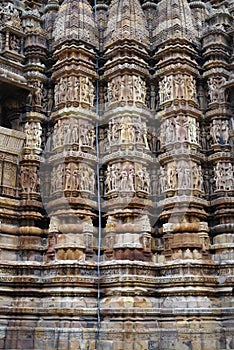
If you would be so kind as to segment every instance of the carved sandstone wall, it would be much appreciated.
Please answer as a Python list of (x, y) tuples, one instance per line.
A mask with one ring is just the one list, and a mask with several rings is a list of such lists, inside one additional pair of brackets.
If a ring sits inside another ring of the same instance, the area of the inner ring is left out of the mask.
[(234, 1), (141, 0), (50, 0), (20, 1), (8, 0), (0, 2), (0, 349), (49, 350), (219, 350), (234, 349), (233, 289), (234, 285), (234, 170), (233, 166), (234, 112), (233, 45)]

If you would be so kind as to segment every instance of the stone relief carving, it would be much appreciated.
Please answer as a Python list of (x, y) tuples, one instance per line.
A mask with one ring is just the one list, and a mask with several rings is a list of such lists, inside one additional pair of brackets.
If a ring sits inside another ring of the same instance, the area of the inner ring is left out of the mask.
[(0, 27), (7, 25), (11, 27), (15, 28), (19, 30), (21, 29), (21, 22), (19, 17), (19, 13), (12, 3), (3, 1), (0, 5)]
[(44, 90), (43, 83), (40, 81), (35, 81), (32, 86), (34, 87), (34, 89), (33, 93), (29, 96), (28, 97), (28, 104), (32, 106), (37, 106), (41, 107), (42, 106), (43, 98), (43, 94)]
[(68, 191), (86, 191), (94, 194), (95, 190), (95, 185), (96, 181), (95, 174), (94, 170), (86, 164), (71, 162), (67, 164), (60, 164), (54, 167), (52, 171), (51, 178), (51, 194), (57, 191), (63, 190)]
[(179, 74), (175, 75), (165, 76), (159, 83), (159, 93), (160, 103), (161, 103), (172, 100), (173, 99), (182, 99), (195, 101), (196, 97), (196, 83), (194, 77), (187, 75), (182, 74)]
[(37, 171), (37, 167), (35, 166), (21, 166), (19, 180), (20, 178), (20, 184), (23, 192), (31, 193), (34, 192), (38, 192), (40, 183)]
[[(108, 146), (120, 145), (129, 144), (137, 144), (144, 145), (147, 149), (151, 149), (152, 151), (156, 151), (157, 143), (157, 138), (155, 128), (147, 128), (146, 122), (142, 121), (140, 117), (126, 117), (124, 116), (120, 118), (112, 118), (109, 123), (109, 127), (107, 131), (107, 136), (106, 134)], [(104, 134), (104, 130), (102, 134), (104, 142), (104, 138), (105, 140)]]
[(200, 142), (200, 137), (199, 124), (194, 117), (186, 116), (184, 113), (180, 113), (175, 117), (173, 117), (162, 122), (160, 129), (160, 140), (162, 146), (170, 143), (177, 142), (185, 142), (185, 141), (197, 144), (201, 143)]
[(113, 191), (118, 192), (129, 192), (142, 191), (148, 193), (150, 192), (150, 178), (149, 173), (145, 167), (139, 164), (129, 163), (128, 161), (123, 163), (116, 163), (112, 165), (108, 165), (105, 175), (105, 194), (108, 194)]
[(215, 171), (214, 177), (215, 183), (215, 188), (214, 192), (218, 190), (233, 190), (234, 188), (234, 181), (233, 166), (229, 161), (228, 163), (224, 162), (218, 162), (215, 167), (214, 169)]
[(26, 122), (25, 127), (26, 140), (25, 141), (25, 147), (30, 148), (39, 148), (41, 147), (41, 143), (42, 129), (40, 122)]
[(20, 38), (13, 34), (10, 34), (9, 39), (9, 47), (11, 50), (16, 52), (19, 53), (21, 48), (21, 42)]
[(215, 120), (217, 119), (213, 120), (210, 128), (210, 132), (213, 144), (228, 144), (229, 142), (229, 121), (227, 120)]
[(96, 137), (93, 125), (89, 122), (75, 119), (76, 118), (70, 118), (72, 119), (60, 120), (55, 124), (54, 128), (54, 132), (52, 138), (53, 149), (65, 145), (70, 145), (77, 144), (80, 150), (83, 147), (89, 147), (93, 149), (95, 148), (95, 143)]
[(211, 103), (216, 102), (220, 103), (221, 102), (225, 102), (226, 100), (224, 84), (226, 83), (226, 78), (224, 77), (212, 77), (207, 80), (208, 87), (208, 95), (210, 102)]
[(94, 99), (95, 95), (94, 86), (90, 78), (81, 76), (80, 77), (74, 76), (67, 77), (63, 77), (59, 79), (55, 85), (55, 95), (54, 93), (55, 99), (55, 106), (57, 106), (61, 103), (70, 104), (74, 102), (81, 103), (83, 107), (87, 106), (92, 107), (94, 106)]
[(203, 176), (201, 166), (195, 163), (189, 163), (183, 160), (180, 161), (168, 163), (165, 168), (163, 167), (160, 168), (159, 181), (160, 192), (162, 193), (168, 190), (187, 189), (203, 191)]
[(124, 102), (128, 103), (129, 102), (133, 103), (138, 102), (145, 104), (146, 96), (146, 85), (144, 80), (140, 76), (128, 75), (119, 76), (112, 79), (108, 84), (106, 95), (105, 97), (106, 103), (117, 102)]

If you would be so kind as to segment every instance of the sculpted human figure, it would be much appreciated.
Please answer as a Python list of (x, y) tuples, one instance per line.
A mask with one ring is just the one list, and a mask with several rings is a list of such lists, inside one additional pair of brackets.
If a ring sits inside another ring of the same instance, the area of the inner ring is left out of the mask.
[(29, 192), (30, 186), (29, 184), (30, 180), (29, 181), (30, 172), (29, 167), (23, 166), (22, 165), (20, 172), (20, 184), (23, 191), (24, 192)]
[(39, 179), (37, 174), (37, 170), (36, 167), (32, 167), (34, 168), (29, 168), (29, 188), (30, 192), (35, 192), (37, 191), (37, 187), (39, 183)]
[(148, 131), (146, 125), (144, 125), (143, 130), (143, 139), (146, 149), (149, 149), (148, 139), (147, 135), (148, 137)]
[(224, 171), (223, 166), (219, 161), (216, 165), (215, 170), (215, 178), (214, 176), (216, 186), (216, 190), (221, 190), (225, 189), (225, 175)]
[(11, 50), (18, 52), (19, 52), (20, 48), (20, 39), (16, 37), (18, 36), (15, 35), (11, 35), (10, 38), (9, 45)]
[(185, 87), (184, 76), (181, 74), (179, 74), (174, 76), (174, 84), (175, 94), (175, 98), (178, 99), (185, 98)]
[(170, 100), (172, 97), (172, 88), (173, 84), (172, 77), (170, 76), (165, 76), (162, 81), (159, 82), (159, 93), (160, 103), (164, 102), (165, 101)]
[(186, 118), (183, 114), (179, 114), (176, 118), (174, 118), (175, 123), (175, 127), (176, 137), (177, 141), (182, 141), (182, 142), (187, 140), (188, 139), (187, 130), (187, 126), (188, 124)]
[(161, 123), (160, 128), (160, 133), (159, 137), (161, 146), (164, 146), (165, 144), (166, 141), (167, 143), (166, 131), (167, 133), (166, 129), (167, 131), (167, 121), (165, 121)]
[(111, 177), (111, 169), (109, 165), (107, 166), (106, 177), (105, 181), (106, 187), (106, 188), (105, 192), (107, 193), (112, 190)]
[(120, 126), (120, 142), (123, 143), (127, 142), (128, 138), (128, 132), (127, 125), (124, 119), (122, 118)]
[(89, 97), (89, 78), (87, 77), (80, 77), (80, 98), (81, 102), (85, 102), (88, 103), (90, 102)]
[(51, 89), (48, 90), (47, 99), (47, 112), (50, 112), (48, 113), (52, 112), (53, 107), (54, 103), (54, 97), (53, 90)]
[(198, 168), (198, 167), (195, 163), (192, 167), (192, 177), (193, 189), (200, 189), (201, 186), (199, 185), (200, 181), (200, 174)]
[(67, 86), (67, 82), (66, 78), (61, 78), (59, 84), (59, 101), (62, 102), (66, 102)]
[(226, 190), (232, 190), (234, 187), (234, 180), (233, 167), (231, 163), (228, 163), (226, 169), (225, 174), (226, 172), (225, 177), (225, 184)]
[(79, 91), (80, 87), (79, 80), (75, 75), (74, 77), (74, 84), (73, 82), (74, 86), (74, 93), (73, 91), (74, 96), (74, 100), (77, 101), (79, 100), (79, 97), (80, 93)]
[(152, 152), (156, 152), (157, 148), (157, 138), (156, 131), (153, 127), (150, 131), (151, 135), (151, 150)]
[(135, 139), (135, 130), (133, 124), (128, 124), (128, 138), (130, 143), (134, 143)]
[(93, 193), (95, 192), (95, 173), (93, 169), (89, 169), (89, 191)]
[(83, 171), (81, 175), (82, 178), (83, 188), (86, 192), (87, 191), (89, 190), (89, 185), (90, 187), (89, 182), (89, 169), (86, 165), (83, 169)]
[(224, 144), (228, 144), (229, 140), (229, 124), (228, 120), (222, 120), (221, 124), (222, 138)]
[(149, 193), (150, 191), (150, 179), (149, 174), (145, 167), (141, 170), (143, 170), (144, 176), (143, 181), (144, 179), (143, 186), (143, 190)]
[(57, 137), (57, 145), (55, 146), (59, 146), (63, 145), (64, 141), (64, 122), (63, 122), (59, 120), (58, 122)]
[(66, 166), (65, 169), (65, 190), (71, 190), (71, 170), (69, 166)]
[(207, 82), (208, 88), (208, 95), (211, 103), (212, 102), (213, 102), (217, 101), (218, 97), (217, 86), (217, 84), (214, 78), (209, 78)]
[(37, 123), (32, 123), (33, 131), (33, 136), (32, 143), (34, 147), (40, 148), (41, 146), (41, 142), (42, 128), (40, 122), (35, 122)]
[(62, 190), (63, 186), (63, 181), (64, 173), (63, 175), (64, 170), (63, 168), (63, 164), (59, 164), (57, 168), (58, 169), (53, 168), (54, 173), (53, 176), (54, 174), (54, 179), (52, 179), (52, 182), (55, 181), (55, 189), (58, 190)]
[(74, 97), (74, 93), (73, 78), (75, 77), (71, 76), (68, 76), (67, 81), (67, 89), (66, 102), (71, 101), (73, 101)]
[(128, 188), (130, 191), (134, 191), (134, 181), (135, 171), (133, 166), (130, 166), (128, 173)]
[(193, 143), (197, 143), (197, 129), (196, 122), (195, 118), (189, 118), (188, 125), (189, 137), (189, 141)]
[(42, 105), (43, 91), (43, 85), (40, 81), (36, 81), (38, 82), (35, 82), (34, 87), (35, 87), (35, 91), (33, 95), (33, 100), (35, 105), (41, 106)]
[(30, 147), (28, 148), (32, 147), (32, 143), (33, 137), (31, 128), (31, 124), (28, 122), (26, 122), (25, 127), (26, 140), (25, 141), (25, 147)]
[(167, 189), (166, 178), (166, 173), (164, 168), (162, 167), (161, 166), (159, 178), (160, 189), (161, 193), (165, 191)]
[(221, 137), (220, 128), (220, 121), (218, 120), (213, 120), (213, 122), (210, 130), (213, 141), (214, 144), (218, 144), (220, 141), (220, 135)]
[(160, 103), (163, 103), (165, 101), (166, 97), (165, 82), (165, 77), (163, 80), (159, 82), (159, 95)]
[(167, 119), (165, 122), (166, 129), (165, 134), (165, 141), (168, 143), (174, 142), (175, 138), (175, 120), (173, 119)]
[(112, 190), (116, 190), (117, 189), (116, 176), (117, 175), (116, 170), (116, 166), (114, 163), (110, 169), (110, 187)]
[(225, 77), (221, 77), (219, 80), (219, 93), (218, 91), (219, 96), (217, 97), (219, 97), (219, 101), (221, 102), (225, 102), (226, 99), (225, 94), (225, 88), (224, 86), (226, 82), (226, 78)]
[(177, 185), (176, 174), (176, 168), (175, 164), (171, 164), (173, 165), (168, 165), (167, 173), (168, 185), (168, 189), (176, 189)]
[(186, 167), (184, 170), (185, 176), (185, 182), (184, 187), (187, 189), (191, 188), (191, 171), (190, 167)]
[(88, 130), (88, 145), (93, 148), (95, 143), (95, 133), (92, 126), (90, 126)]
[(127, 189), (128, 175), (127, 170), (123, 168), (121, 172), (121, 181), (120, 188), (122, 191), (126, 191)]
[(144, 175), (143, 168), (140, 168), (136, 173), (136, 189), (141, 190), (143, 190), (144, 186)]
[(120, 135), (119, 130), (120, 132), (120, 127), (118, 123), (115, 121), (113, 122), (112, 131), (112, 139), (114, 144), (118, 143), (119, 141)]
[(142, 130), (141, 125), (140, 123), (136, 123), (135, 126), (135, 137), (136, 143), (142, 143)]
[(92, 108), (94, 105), (94, 98), (95, 96), (93, 83), (92, 82), (88, 80), (89, 96), (88, 94), (89, 99), (89, 103)]
[(79, 188), (79, 173), (80, 175), (79, 170), (77, 164), (74, 164), (72, 171), (71, 180), (71, 189), (74, 190), (78, 190)]
[(178, 182), (178, 188), (183, 189), (181, 188), (186, 188), (186, 180), (187, 174), (185, 172), (185, 168), (183, 164), (179, 164), (178, 168), (177, 166)]
[(71, 140), (69, 141), (73, 144), (78, 143), (79, 137), (78, 130), (78, 126), (76, 122), (77, 121), (74, 121), (71, 126), (71, 131), (70, 129), (71, 136)]
[(187, 76), (185, 81), (186, 95), (187, 99), (192, 100), (194, 100), (196, 92), (196, 87), (194, 78), (190, 76)]
[(129, 101), (133, 99), (133, 78), (132, 76), (128, 76), (127, 79), (128, 95), (128, 99)]
[(57, 83), (56, 85), (55, 83), (54, 90), (54, 101), (56, 107), (59, 103), (60, 101), (59, 85), (59, 83)]

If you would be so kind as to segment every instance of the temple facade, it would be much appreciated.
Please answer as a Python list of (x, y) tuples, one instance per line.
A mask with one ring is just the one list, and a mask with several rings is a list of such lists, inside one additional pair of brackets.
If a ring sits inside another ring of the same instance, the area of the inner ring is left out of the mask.
[(233, 155), (234, 123), (234, 0), (1, 0), (0, 5), (0, 350), (225, 350), (234, 349), (234, 159)]

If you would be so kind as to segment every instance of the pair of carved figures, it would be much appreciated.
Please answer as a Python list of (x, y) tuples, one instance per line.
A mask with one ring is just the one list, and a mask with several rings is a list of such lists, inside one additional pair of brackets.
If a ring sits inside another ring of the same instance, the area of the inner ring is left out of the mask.
[(40, 122), (26, 122), (25, 127), (25, 132), (26, 136), (25, 147), (30, 148), (40, 148), (41, 146), (41, 142), (42, 128)]
[(119, 76), (112, 79), (108, 84), (107, 91), (105, 97), (106, 103), (117, 102), (138, 102), (145, 103), (146, 97), (146, 84), (144, 80), (140, 76), (128, 75)]
[(148, 133), (146, 123), (141, 121), (140, 117), (131, 119), (130, 117), (123, 117), (119, 120), (114, 118), (109, 124), (109, 128), (107, 132), (107, 136), (109, 145), (123, 144), (130, 143), (137, 143), (144, 144), (147, 149), (149, 149), (147, 134)]
[(226, 102), (225, 89), (226, 78), (224, 77), (210, 77), (207, 82), (208, 88), (208, 94), (210, 102), (211, 103), (218, 102), (216, 103)]
[(129, 191), (134, 192), (140, 190), (144, 191), (149, 193), (150, 189), (150, 178), (149, 173), (145, 167), (141, 165), (136, 166), (132, 163), (116, 163), (107, 167), (105, 184), (106, 182), (106, 193), (113, 191)]
[(159, 93), (160, 103), (161, 103), (175, 99), (181, 99), (190, 100), (194, 101), (196, 96), (196, 83), (194, 77), (192, 76), (181, 74), (176, 74), (178, 75), (173, 75), (165, 76), (159, 83)]
[(21, 40), (18, 36), (14, 34), (10, 34), (9, 37), (9, 47), (11, 50), (15, 52), (20, 53), (21, 47)]
[(53, 168), (51, 179), (51, 193), (61, 190), (74, 191), (86, 191), (94, 193), (95, 189), (95, 173), (92, 168), (85, 164), (79, 164), (71, 162), (67, 164), (60, 164)]
[(37, 192), (39, 191), (39, 187), (38, 189), (40, 183), (39, 178), (37, 172), (37, 167), (35, 166), (21, 166), (19, 180), (20, 178), (20, 184), (23, 192), (31, 193), (33, 192)]
[(201, 166), (194, 163), (191, 165), (183, 161), (181, 161), (176, 164), (174, 163), (170, 163), (167, 165), (167, 169), (161, 166), (159, 179), (160, 187), (160, 191), (163, 192), (167, 190), (186, 189), (192, 189), (202, 191), (203, 187), (203, 177), (202, 173)]
[(234, 179), (233, 166), (230, 162), (224, 163), (226, 162), (218, 162), (215, 167), (215, 175), (214, 177), (216, 190), (233, 190), (234, 188)]
[(44, 87), (42, 82), (38, 80), (31, 83), (32, 87), (33, 87), (33, 91), (29, 93), (28, 97), (27, 98), (27, 105), (32, 106), (37, 106), (41, 107), (43, 105), (43, 101)]
[(229, 142), (229, 121), (227, 120), (213, 120), (211, 125), (210, 132), (212, 139), (213, 144), (228, 144)]
[(55, 102), (55, 107), (60, 103), (77, 102), (84, 103), (92, 107), (94, 106), (94, 99), (95, 95), (94, 88), (92, 81), (87, 77), (79, 76), (80, 77), (74, 76), (70, 76), (66, 77), (61, 77), (55, 86), (54, 90)]
[(15, 28), (19, 30), (21, 29), (21, 23), (19, 15), (19, 13), (12, 3), (5, 1), (3, 1), (0, 5), (0, 27), (6, 25)]
[(161, 144), (164, 145), (168, 143), (177, 142), (182, 142), (187, 141), (189, 142), (198, 144), (200, 135), (199, 130), (199, 124), (194, 117), (189, 117), (181, 113), (177, 116), (166, 120), (161, 124), (160, 136)]
[(52, 139), (53, 139), (53, 149), (60, 146), (71, 144), (78, 144), (80, 149), (83, 146), (87, 146), (93, 148), (95, 147), (95, 133), (93, 125), (85, 121), (78, 120), (74, 118), (63, 120), (63, 121), (59, 120), (56, 125), (55, 123)]

